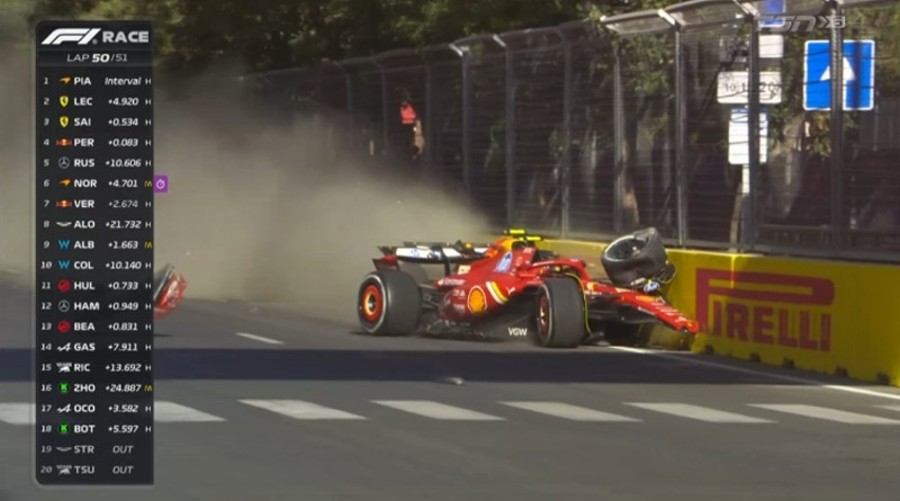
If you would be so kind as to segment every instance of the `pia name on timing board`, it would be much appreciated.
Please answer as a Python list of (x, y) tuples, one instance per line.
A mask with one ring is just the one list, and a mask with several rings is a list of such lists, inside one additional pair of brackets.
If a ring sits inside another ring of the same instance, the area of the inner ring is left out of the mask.
[(92, 86), (92, 81), (89, 76), (73, 76), (72, 79), (72, 84), (75, 86)]
[[(151, 78), (131, 77), (105, 77), (102, 83), (106, 86), (139, 86), (143, 84), (149, 85), (151, 82)], [(77, 86), (92, 86), (93, 83), (91, 77), (87, 76), (74, 76), (72, 79), (72, 85)]]

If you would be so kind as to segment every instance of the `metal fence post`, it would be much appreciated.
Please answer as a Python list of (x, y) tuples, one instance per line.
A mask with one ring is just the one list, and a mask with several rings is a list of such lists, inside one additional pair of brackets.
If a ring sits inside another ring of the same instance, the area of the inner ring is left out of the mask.
[(470, 68), (470, 52), (468, 48), (461, 48), (455, 45), (451, 45), (461, 58), (462, 87), (461, 112), (462, 154), (463, 182), (466, 193), (471, 196), (471, 121), (472, 115), (471, 110), (472, 100), (472, 96)]
[(506, 156), (505, 160), (506, 178), (506, 212), (507, 226), (514, 225), (515, 210), (516, 186), (515, 155), (516, 150), (515, 109), (517, 86), (513, 53), (502, 39), (494, 34), (494, 40), (504, 50), (506, 66), (505, 71), (505, 144)]
[(425, 168), (428, 170), (433, 170), (433, 141), (432, 132), (434, 128), (433, 121), (433, 89), (432, 80), (433, 74), (431, 65), (427, 59), (424, 59), (425, 69), (425, 105), (426, 111), (425, 124), (422, 131), (425, 141)]
[[(601, 24), (620, 36), (613, 45), (614, 65), (613, 81), (614, 157), (613, 230), (616, 235), (624, 230), (625, 218), (626, 176), (630, 162), (629, 151), (632, 142), (637, 145), (636, 139), (629, 140), (627, 136), (626, 93), (623, 70), (624, 37), (640, 37), (654, 34), (674, 32), (675, 54), (675, 94), (674, 99), (675, 143), (675, 201), (677, 245), (684, 246), (686, 240), (687, 218), (686, 193), (686, 149), (687, 139), (685, 123), (686, 117), (686, 81), (682, 35), (683, 24), (663, 9), (650, 9), (642, 11), (601, 18)], [(636, 116), (639, 129), (642, 117)], [(650, 215), (656, 212), (651, 205)], [(671, 119), (667, 109), (667, 118)], [(667, 207), (671, 208), (667, 199)]]
[[(831, 35), (831, 118), (832, 122), (831, 137), (832, 148), (830, 169), (831, 173), (831, 208), (832, 244), (835, 254), (839, 254), (844, 245), (843, 210), (843, 169), (844, 155), (843, 151), (844, 137), (843, 105), (844, 95), (843, 60), (844, 62), (843, 29), (832, 22)], [(831, 1), (830, 15), (836, 18), (842, 14), (839, 2)]]
[(346, 104), (348, 112), (352, 121), (356, 119), (356, 114), (352, 81), (351, 75), (345, 70), (341, 67), (344, 72), (345, 77), (346, 97), (347, 104)]
[(385, 69), (381, 63), (374, 57), (371, 60), (378, 69), (380, 74), (380, 79), (382, 107), (382, 142), (382, 154), (386, 154), (389, 150), (389, 122), (388, 99), (387, 77)]
[(679, 25), (675, 31), (675, 64), (676, 80), (675, 104), (676, 110), (675, 114), (676, 140), (676, 193), (677, 215), (677, 243), (678, 247), (684, 247), (687, 237), (687, 184), (688, 180), (686, 163), (687, 155), (687, 131), (686, 122), (687, 118), (686, 107), (687, 103), (685, 58), (682, 29)]
[(741, 243), (740, 248), (745, 251), (754, 249), (756, 241), (756, 229), (759, 216), (757, 204), (758, 198), (758, 182), (760, 178), (760, 99), (760, 67), (759, 22), (757, 16), (750, 16), (751, 28), (749, 44), (748, 65), (749, 80), (748, 97), (748, 152), (749, 160), (748, 171), (742, 182), (742, 194), (747, 204), (742, 204), (744, 213), (742, 219)]
[(625, 106), (622, 69), (622, 49), (621, 42), (617, 41), (614, 45), (614, 106), (613, 110), (614, 116), (614, 177), (613, 206), (613, 232), (618, 235), (622, 232), (623, 222), (623, 202), (625, 191), (625, 174), (627, 162), (627, 148)]
[(335, 61), (333, 64), (340, 70), (344, 77), (345, 83), (345, 90), (346, 110), (352, 123), (355, 119), (351, 76), (342, 63), (342, 61)]
[(567, 238), (570, 228), (570, 207), (571, 203), (570, 196), (572, 148), (572, 127), (571, 120), (573, 96), (573, 61), (571, 44), (560, 29), (559, 35), (563, 45), (564, 59), (563, 106), (563, 148), (561, 160), (561, 193), (562, 197), (561, 206), (561, 238)]

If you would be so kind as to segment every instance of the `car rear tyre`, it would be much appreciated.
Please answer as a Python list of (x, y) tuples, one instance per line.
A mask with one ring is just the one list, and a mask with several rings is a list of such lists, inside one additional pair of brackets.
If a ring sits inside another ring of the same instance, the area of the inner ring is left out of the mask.
[(421, 310), (421, 293), (415, 279), (407, 273), (393, 270), (383, 270), (368, 274), (363, 280), (358, 293), (358, 316), (361, 326), (365, 332), (375, 335), (409, 335), (414, 333), (418, 326)]
[(587, 333), (586, 323), (584, 294), (578, 282), (569, 278), (549, 278), (544, 281), (537, 298), (536, 313), (536, 341), (541, 346), (549, 348), (574, 348), (580, 345)]

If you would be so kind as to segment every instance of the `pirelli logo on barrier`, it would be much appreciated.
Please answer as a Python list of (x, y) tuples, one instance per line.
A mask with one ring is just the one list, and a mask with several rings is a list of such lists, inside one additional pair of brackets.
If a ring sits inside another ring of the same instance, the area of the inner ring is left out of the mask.
[(697, 297), (696, 311), (701, 330), (709, 335), (764, 345), (773, 345), (824, 352), (831, 352), (832, 308), (835, 298), (835, 284), (829, 279), (783, 274), (706, 269), (697, 269)]

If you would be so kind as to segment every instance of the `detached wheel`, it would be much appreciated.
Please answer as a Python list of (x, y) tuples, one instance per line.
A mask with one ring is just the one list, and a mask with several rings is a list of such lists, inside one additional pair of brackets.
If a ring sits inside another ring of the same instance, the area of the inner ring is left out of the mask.
[(536, 309), (536, 341), (541, 346), (549, 348), (574, 348), (579, 346), (587, 334), (585, 322), (585, 305), (584, 294), (579, 284), (574, 279), (560, 278), (550, 278), (545, 280), (538, 295)]
[(652, 227), (618, 238), (607, 246), (601, 256), (601, 262), (608, 277), (614, 284), (620, 287), (627, 287), (634, 281), (640, 278), (649, 278), (658, 274), (665, 268), (667, 261), (667, 254), (660, 235), (656, 229)]
[(421, 310), (421, 293), (418, 285), (412, 276), (404, 272), (391, 270), (383, 270), (368, 274), (363, 280), (358, 293), (358, 316), (361, 326), (367, 333), (377, 335), (409, 335), (414, 333), (418, 326)]

